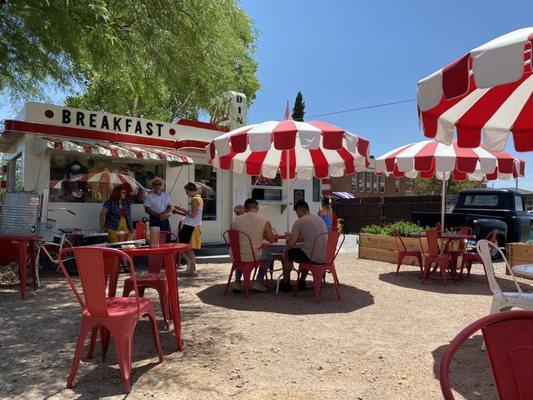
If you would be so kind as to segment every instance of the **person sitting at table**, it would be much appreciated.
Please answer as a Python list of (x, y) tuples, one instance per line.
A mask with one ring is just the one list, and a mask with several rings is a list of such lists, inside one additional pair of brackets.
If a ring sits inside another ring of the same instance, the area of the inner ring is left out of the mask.
[(112, 191), (109, 199), (105, 201), (99, 217), (100, 229), (108, 233), (108, 242), (112, 243), (116, 241), (116, 235), (117, 231), (132, 232), (131, 204), (130, 200), (126, 198), (126, 189), (122, 186), (116, 186)]
[(330, 199), (327, 197), (323, 197), (321, 201), (321, 206), (319, 210), (318, 214), (324, 221), (327, 229), (330, 230), (332, 229), (333, 210), (330, 203)]
[[(270, 255), (268, 250), (261, 252), (261, 246), (264, 239), (270, 243), (277, 241), (277, 236), (273, 230), (270, 222), (265, 218), (258, 214), (259, 208), (258, 202), (254, 198), (249, 198), (244, 203), (244, 213), (235, 217), (231, 225), (231, 228), (242, 232), (249, 236), (252, 244), (253, 254), (248, 240), (245, 236), (241, 235), (239, 242), (241, 256), (241, 260), (245, 262), (250, 262), (254, 261), (254, 255), (256, 260), (263, 260), (270, 261)], [(264, 274), (263, 270), (259, 268), (256, 279), (252, 284), (252, 289), (263, 292), (267, 290), (263, 284)], [(236, 270), (234, 288), (235, 291), (243, 291), (241, 280), (242, 274), (240, 270)]]
[[(280, 283), (279, 290), (283, 292), (291, 291), (290, 276), (294, 263), (304, 263), (323, 264), (325, 261), (325, 257), (327, 246), (327, 235), (322, 236), (315, 241), (318, 236), (328, 232), (323, 219), (316, 215), (310, 214), (309, 206), (304, 200), (300, 200), (294, 205), (294, 210), (299, 218), (293, 225), (291, 232), (287, 232), (287, 248), (284, 254), (283, 265), (283, 281)], [(302, 273), (298, 286), (299, 290), (305, 290), (306, 286), (305, 279), (308, 273)], [(302, 242), (300, 247), (296, 247), (298, 242)], [(314, 259), (311, 260), (311, 251)]]

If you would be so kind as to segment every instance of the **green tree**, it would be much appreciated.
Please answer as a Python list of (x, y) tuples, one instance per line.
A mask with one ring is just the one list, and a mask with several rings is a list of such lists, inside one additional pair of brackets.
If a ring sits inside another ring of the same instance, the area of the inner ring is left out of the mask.
[(304, 120), (305, 110), (305, 101), (303, 101), (303, 97), (302, 92), (298, 91), (292, 111), (292, 119), (296, 121), (302, 121)]
[(0, 91), (6, 91), (20, 99), (43, 96), (45, 87), (53, 83), (65, 89), (79, 88), (80, 92), (66, 100), (68, 105), (124, 114), (167, 120), (181, 116), (193, 117), (202, 111), (210, 111), (211, 99), (229, 89), (244, 92), (252, 102), (260, 85), (255, 75), (258, 66), (253, 58), (257, 34), (250, 19), (238, 6), (234, 0), (220, 0), (209, 2), (202, 0), (47, 0), (11, 0), (0, 5)]
[[(416, 178), (411, 181), (411, 190), (414, 195), (440, 195), (442, 188), (442, 181), (436, 178), (433, 178), (428, 180)], [(455, 194), (464, 189), (485, 187), (486, 184), (485, 180), (479, 181), (471, 181), (467, 180), (461, 181), (455, 181), (451, 179), (447, 181), (447, 194)]]

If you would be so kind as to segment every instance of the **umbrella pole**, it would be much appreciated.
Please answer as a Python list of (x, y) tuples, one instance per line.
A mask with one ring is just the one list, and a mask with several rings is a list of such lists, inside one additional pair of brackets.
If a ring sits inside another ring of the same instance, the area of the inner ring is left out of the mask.
[(286, 196), (287, 200), (286, 214), (286, 224), (287, 222), (286, 228), (287, 226), (286, 232), (290, 232), (290, 191), (291, 193), (290, 187), (291, 187), (289, 183), (290, 179), (290, 150), (286, 150), (286, 158), (287, 164), (286, 168), (287, 178), (287, 192)]
[(444, 173), (442, 181), (441, 202), (441, 229), (443, 233), (445, 229), (444, 223), (446, 208), (446, 185), (447, 181), (446, 177), (446, 173)]

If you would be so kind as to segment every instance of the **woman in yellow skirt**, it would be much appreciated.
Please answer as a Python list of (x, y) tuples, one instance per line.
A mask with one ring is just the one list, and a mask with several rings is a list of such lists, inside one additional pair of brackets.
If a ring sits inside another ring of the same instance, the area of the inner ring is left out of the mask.
[(178, 239), (180, 243), (187, 243), (191, 245), (191, 249), (186, 252), (185, 254), (188, 260), (187, 263), (187, 268), (182, 274), (193, 276), (197, 276), (196, 267), (196, 261), (194, 251), (194, 249), (201, 249), (201, 232), (200, 228), (202, 220), (203, 206), (203, 199), (197, 192), (197, 187), (195, 183), (189, 182), (184, 187), (186, 195), (189, 197), (190, 201), (189, 205), (187, 209), (176, 206), (175, 208), (177, 212), (185, 217), (182, 222), (182, 227), (178, 234)]
[(128, 232), (132, 232), (131, 205), (130, 200), (126, 198), (126, 192), (124, 186), (118, 186), (113, 189), (109, 200), (105, 201), (99, 218), (100, 224), (100, 230), (108, 232), (108, 242), (112, 243), (117, 241), (116, 235), (118, 231)]

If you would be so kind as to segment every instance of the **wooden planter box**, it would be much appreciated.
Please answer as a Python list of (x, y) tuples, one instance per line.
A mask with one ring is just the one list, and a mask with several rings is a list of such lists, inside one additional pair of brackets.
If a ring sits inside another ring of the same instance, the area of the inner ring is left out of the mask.
[[(506, 254), (509, 264), (511, 268), (517, 265), (529, 264), (533, 264), (533, 244), (529, 244), (519, 242), (515, 243), (506, 243)], [(517, 276), (521, 276), (520, 274), (516, 274)], [(505, 272), (509, 275), (508, 271)]]
[[(366, 234), (361, 233), (359, 236), (359, 259), (367, 259), (387, 262), (396, 264), (397, 262), (398, 252), (396, 242), (393, 236)], [(410, 249), (420, 249), (420, 240), (417, 238), (403, 237), (402, 239), (406, 247)], [(418, 265), (416, 258), (410, 256), (403, 259), (402, 264), (414, 265)], [(427, 242), (425, 238), (421, 239), (424, 250), (427, 251)]]

